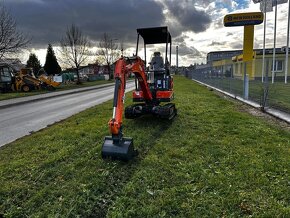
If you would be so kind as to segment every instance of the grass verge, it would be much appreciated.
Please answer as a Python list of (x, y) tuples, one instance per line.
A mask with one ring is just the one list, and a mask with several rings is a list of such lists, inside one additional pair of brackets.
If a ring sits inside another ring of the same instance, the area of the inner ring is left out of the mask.
[[(16, 92), (0, 93), (0, 101), (9, 99), (23, 97), (37, 95), (51, 92), (52, 91), (44, 90), (33, 90), (30, 92)], [(62, 91), (72, 89), (80, 88), (98, 85), (109, 83), (112, 83), (112, 81), (111, 81), (99, 80), (101, 81), (84, 82), (81, 84), (80, 85), (76, 84), (61, 84), (58, 88), (57, 86), (55, 91), (52, 92), (58, 91)]]
[(27, 216), (50, 216), (57, 217), (70, 216), (93, 217), (172, 217), (260, 216), (265, 217), (290, 216), (290, 147), (289, 149), (290, 133), (248, 114), (239, 111), (239, 104), (233, 103), (219, 97), (205, 88), (181, 77), (175, 77), (176, 103), (179, 115), (171, 122), (158, 120), (149, 116), (136, 120), (124, 120), (124, 134), (134, 138), (134, 143), (140, 153), (139, 157), (128, 163), (100, 159), (101, 146), (104, 136), (108, 134), (107, 123), (112, 111), (112, 101), (108, 102), (76, 115), (62, 122), (10, 144), (0, 149), (0, 213), (8, 217)]
[[(284, 111), (290, 114), (290, 102), (289, 97), (290, 89), (290, 85), (280, 81), (276, 81), (273, 85), (269, 80), (269, 92), (267, 105), (273, 108)], [(230, 78), (224, 77), (226, 78), (195, 78), (198, 80), (205, 83), (220, 89), (241, 97), (243, 96), (243, 88), (244, 84), (242, 79)], [(259, 80), (249, 80), (249, 99), (254, 101), (260, 103), (263, 98), (264, 92), (264, 84)]]

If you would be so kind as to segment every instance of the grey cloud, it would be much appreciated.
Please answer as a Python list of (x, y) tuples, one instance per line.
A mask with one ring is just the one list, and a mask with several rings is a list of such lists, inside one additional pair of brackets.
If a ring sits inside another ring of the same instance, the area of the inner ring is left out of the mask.
[[(82, 29), (83, 33), (87, 35), (92, 41), (92, 46), (97, 45), (97, 41), (99, 41), (103, 33), (106, 32), (119, 41), (116, 42), (123, 42), (125, 49), (135, 47), (136, 39), (136, 29), (142, 27), (152, 27), (168, 24), (173, 40), (172, 52), (175, 53), (175, 45), (179, 45), (179, 53), (181, 57), (188, 58), (200, 58), (205, 55), (194, 47), (185, 45), (186, 35), (181, 33), (188, 31), (198, 33), (206, 30), (212, 22), (209, 14), (199, 8), (206, 8), (213, 0), (182, 0), (178, 1), (174, 0), (167, 0), (162, 2), (155, 0), (128, 0), (124, 1), (116, 0), (21, 0), (10, 0), (4, 2), (7, 8), (9, 8), (11, 13), (17, 20), (19, 29), (32, 37), (32, 47), (37, 48), (46, 48), (48, 43), (52, 43), (55, 47), (64, 34), (67, 27), (74, 23)], [(166, 23), (165, 14), (172, 17), (168, 17), (175, 22)], [(164, 9), (168, 9), (169, 13), (164, 14)], [(192, 41), (194, 39), (186, 39)], [(142, 47), (142, 41), (140, 46)]]
[[(179, 44), (178, 48), (178, 52), (180, 56), (196, 57), (198, 57), (202, 55), (200, 51), (198, 50), (193, 46), (188, 46), (184, 43), (180, 43), (182, 44)], [(175, 50), (174, 53), (175, 55)]]
[(232, 42), (231, 44), (230, 42), (230, 47), (233, 49), (243, 49), (243, 44), (241, 43), (236, 42)]
[(214, 28), (217, 29), (224, 28), (223, 19), (219, 19), (218, 21), (214, 23)]
[(205, 7), (207, 5), (213, 1), (205, 1), (183, 0), (179, 1), (169, 0), (171, 1), (166, 1), (165, 3), (171, 15), (173, 15), (175, 19), (179, 24), (180, 25), (176, 25), (172, 28), (173, 30), (173, 35), (176, 36), (180, 35), (183, 32), (188, 31), (192, 31), (196, 33), (202, 32), (206, 30), (209, 26), (211, 22), (210, 16), (204, 11), (196, 9), (196, 5)]
[(255, 36), (254, 43), (254, 49), (264, 48), (263, 47), (263, 39), (257, 38)]
[(177, 43), (183, 43), (184, 41), (184, 37), (180, 36), (175, 38), (174, 37), (174, 42)]
[(45, 46), (49, 43), (57, 43), (65, 32), (67, 27), (74, 23), (81, 28), (83, 32), (87, 35), (94, 41), (98, 41), (104, 32), (109, 33), (112, 37), (117, 38), (121, 41), (128, 43), (135, 42), (136, 36), (136, 28), (145, 27), (159, 26), (163, 24), (164, 18), (161, 5), (152, 0), (127, 0), (126, 2), (117, 0), (96, 0), (98, 1), (86, 0), (26, 0), (20, 1), (12, 0), (5, 2), (6, 7), (9, 8), (11, 13), (17, 20), (19, 29), (27, 33), (32, 36), (32, 45), (41, 47)]
[(208, 45), (211, 46), (216, 46), (225, 45), (226, 42), (221, 42), (213, 41)]
[(172, 49), (172, 54), (175, 55), (176, 53), (176, 46), (178, 46), (178, 50), (179, 56), (181, 56), (185, 58), (189, 57), (192, 58), (197, 58), (201, 56), (202, 56), (202, 52), (197, 49), (193, 46), (188, 46), (185, 41), (185, 39), (189, 39), (189, 37), (187, 36), (180, 36), (173, 39), (173, 41), (174, 43)]

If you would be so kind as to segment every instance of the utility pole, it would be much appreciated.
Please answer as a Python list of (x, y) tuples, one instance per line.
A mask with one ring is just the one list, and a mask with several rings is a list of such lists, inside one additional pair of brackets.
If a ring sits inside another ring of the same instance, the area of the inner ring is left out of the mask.
[(176, 46), (176, 66), (178, 69), (178, 46)]
[(287, 38), (286, 53), (285, 68), (285, 84), (287, 84), (288, 70), (288, 65), (289, 49), (289, 37), (290, 21), (290, 1), (288, 4), (288, 17), (287, 32)]
[(274, 0), (275, 8), (275, 15), (274, 30), (274, 41), (273, 56), (272, 71), (272, 84), (273, 84), (275, 79), (276, 63), (276, 37), (277, 21), (277, 6), (278, 8), (277, 0)]

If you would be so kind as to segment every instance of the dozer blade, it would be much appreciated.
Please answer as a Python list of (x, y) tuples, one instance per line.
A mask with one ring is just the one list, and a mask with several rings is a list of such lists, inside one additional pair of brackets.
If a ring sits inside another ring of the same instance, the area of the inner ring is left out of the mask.
[(128, 161), (138, 155), (138, 154), (137, 150), (134, 149), (133, 144), (133, 139), (131, 138), (122, 138), (119, 142), (115, 142), (112, 138), (113, 137), (106, 136), (102, 148), (102, 152), (101, 154), (103, 159), (108, 158), (116, 159), (119, 160)]

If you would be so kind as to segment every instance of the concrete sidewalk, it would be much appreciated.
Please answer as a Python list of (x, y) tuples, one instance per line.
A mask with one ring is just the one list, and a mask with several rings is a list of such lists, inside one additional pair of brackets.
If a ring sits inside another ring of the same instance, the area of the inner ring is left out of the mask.
[(66, 95), (83, 92), (95, 89), (98, 89), (106, 87), (112, 86), (115, 84), (113, 83), (107, 83), (109, 84), (105, 84), (87, 87), (82, 88), (70, 89), (71, 90), (58, 91), (42, 94), (32, 96), (22, 97), (5, 100), (0, 101), (0, 109), (21, 104), (29, 103), (30, 102), (39, 101), (43, 99), (53, 98), (54, 97)]

